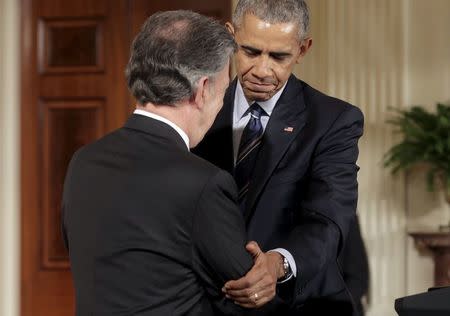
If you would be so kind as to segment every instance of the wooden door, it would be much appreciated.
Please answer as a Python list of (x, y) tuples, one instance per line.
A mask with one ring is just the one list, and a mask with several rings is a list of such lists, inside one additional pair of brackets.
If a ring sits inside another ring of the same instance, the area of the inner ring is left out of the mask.
[(127, 90), (123, 83), (123, 70), (128, 52), (126, 20), (127, 7), (125, 1), (109, 0), (81, 0), (73, 1), (51, 0), (22, 0), (22, 77), (21, 140), (22, 264), (21, 271), (22, 315), (74, 315), (73, 292), (67, 253), (61, 240), (60, 209), (62, 185), (68, 163), (74, 151), (81, 146), (96, 139), (105, 133), (121, 125), (127, 114)]
[(124, 71), (129, 53), (129, 47), (132, 39), (148, 16), (157, 11), (182, 8), (190, 9), (227, 20), (230, 16), (231, 4), (229, 0), (194, 0), (190, 1), (152, 0), (21, 0), (22, 7), (21, 28), (21, 209), (21, 315), (28, 316), (74, 315), (74, 294), (68, 257), (61, 238), (60, 205), (63, 181), (68, 163), (73, 153), (80, 147), (121, 126), (133, 107), (125, 84)]

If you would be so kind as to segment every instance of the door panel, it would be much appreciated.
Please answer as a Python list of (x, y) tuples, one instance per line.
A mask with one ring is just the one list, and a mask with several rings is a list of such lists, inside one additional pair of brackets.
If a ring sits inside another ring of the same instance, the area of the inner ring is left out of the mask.
[(74, 315), (74, 294), (68, 257), (61, 238), (60, 204), (64, 178), (69, 160), (78, 148), (121, 126), (134, 107), (126, 87), (124, 71), (128, 59), (130, 43), (142, 24), (149, 15), (157, 11), (182, 8), (193, 10), (228, 20), (231, 9), (231, 0), (208, 1), (100, 0), (22, 0), (21, 68), (21, 203), (22, 207), (21, 222), (21, 314), (28, 316)]

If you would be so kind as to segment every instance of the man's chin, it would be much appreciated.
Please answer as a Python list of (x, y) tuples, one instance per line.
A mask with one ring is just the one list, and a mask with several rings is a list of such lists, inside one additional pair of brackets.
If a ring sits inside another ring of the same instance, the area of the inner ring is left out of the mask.
[(270, 99), (273, 95), (274, 94), (273, 91), (267, 92), (259, 92), (246, 89), (244, 89), (244, 93), (247, 100), (250, 101), (257, 101), (255, 102), (262, 101), (266, 101)]

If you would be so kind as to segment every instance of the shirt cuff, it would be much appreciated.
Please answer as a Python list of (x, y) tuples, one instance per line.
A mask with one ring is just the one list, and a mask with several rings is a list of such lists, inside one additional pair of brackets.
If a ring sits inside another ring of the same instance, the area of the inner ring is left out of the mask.
[[(296, 263), (293, 257), (290, 252), (283, 248), (277, 248), (269, 251), (281, 253), (280, 254), (284, 257), (286, 258), (289, 264), (292, 274), (293, 277), (297, 277), (297, 268)], [(287, 278), (289, 279), (284, 280), (281, 282), (279, 283), (282, 283), (286, 281), (291, 278)]]

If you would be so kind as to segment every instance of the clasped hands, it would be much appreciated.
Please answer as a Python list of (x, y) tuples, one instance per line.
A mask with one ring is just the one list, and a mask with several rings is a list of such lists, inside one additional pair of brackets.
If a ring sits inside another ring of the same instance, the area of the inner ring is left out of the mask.
[(246, 308), (258, 308), (264, 305), (273, 299), (276, 293), (277, 280), (284, 276), (283, 262), (283, 258), (281, 254), (277, 252), (267, 252), (265, 253), (261, 250), (256, 242), (252, 241), (246, 245), (246, 250), (252, 255), (254, 262), (253, 267), (248, 271), (246, 275), (239, 279), (227, 282), (222, 289), (223, 292), (227, 298), (232, 300), (237, 304)]

